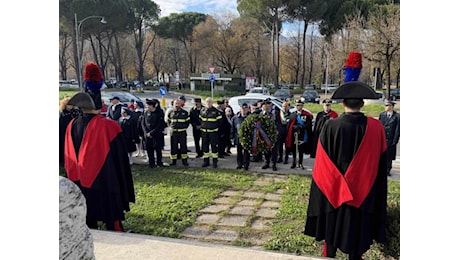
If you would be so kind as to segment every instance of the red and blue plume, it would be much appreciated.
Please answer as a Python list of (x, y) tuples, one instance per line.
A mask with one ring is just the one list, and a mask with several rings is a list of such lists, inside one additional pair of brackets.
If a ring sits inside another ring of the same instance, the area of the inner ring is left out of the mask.
[(92, 62), (90, 62), (86, 64), (84, 74), (84, 81), (87, 88), (90, 92), (95, 92), (99, 91), (102, 87), (104, 82), (104, 79), (101, 71), (99, 67), (96, 63)]
[(360, 52), (352, 51), (349, 55), (344, 66), (345, 76), (345, 83), (351, 81), (357, 81), (359, 78), (362, 67), (362, 56)]

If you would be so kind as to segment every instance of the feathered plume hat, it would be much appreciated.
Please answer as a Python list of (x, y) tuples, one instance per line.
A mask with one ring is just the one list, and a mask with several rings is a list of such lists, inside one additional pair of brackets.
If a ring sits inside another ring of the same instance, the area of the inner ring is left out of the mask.
[(99, 67), (96, 63), (92, 62), (88, 62), (85, 67), (84, 74), (84, 81), (86, 88), (86, 92), (88, 92), (93, 99), (97, 110), (102, 108), (101, 92), (100, 91), (104, 83), (104, 79), (101, 71)]
[(353, 51), (349, 55), (344, 66), (345, 76), (344, 84), (339, 87), (334, 93), (330, 99), (377, 99), (376, 92), (371, 87), (366, 84), (362, 82), (358, 81), (362, 67), (362, 56), (360, 52)]
[(349, 55), (346, 61), (343, 70), (344, 68), (345, 74), (345, 83), (351, 81), (357, 81), (359, 78), (362, 67), (362, 57), (361, 53), (356, 51), (352, 51)]

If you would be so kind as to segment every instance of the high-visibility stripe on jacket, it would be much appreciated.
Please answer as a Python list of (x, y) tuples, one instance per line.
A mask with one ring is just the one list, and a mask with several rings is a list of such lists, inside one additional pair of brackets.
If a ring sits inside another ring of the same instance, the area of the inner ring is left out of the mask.
[(204, 132), (217, 132), (222, 120), (222, 115), (219, 110), (214, 107), (209, 108), (205, 107), (207, 108), (202, 109), (200, 113), (200, 118), (202, 123), (201, 126), (201, 131)]
[(189, 113), (185, 110), (181, 108), (177, 110), (175, 109), (171, 111), (168, 115), (168, 123), (171, 129), (171, 131), (176, 132), (180, 132), (184, 131), (188, 128), (190, 121)]

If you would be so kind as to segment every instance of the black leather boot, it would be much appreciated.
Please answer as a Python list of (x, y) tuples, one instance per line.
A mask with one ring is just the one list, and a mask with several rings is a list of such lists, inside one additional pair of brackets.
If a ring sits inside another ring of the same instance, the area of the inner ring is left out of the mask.
[(189, 166), (187, 159), (182, 159), (182, 165), (185, 166)]
[(213, 168), (217, 168), (217, 164), (218, 160), (217, 158), (213, 158)]
[(172, 161), (170, 165), (172, 166), (176, 166), (177, 162), (177, 160), (176, 159), (172, 159)]
[(210, 165), (210, 161), (209, 158), (204, 158), (204, 163), (203, 161), (202, 167), (206, 167)]

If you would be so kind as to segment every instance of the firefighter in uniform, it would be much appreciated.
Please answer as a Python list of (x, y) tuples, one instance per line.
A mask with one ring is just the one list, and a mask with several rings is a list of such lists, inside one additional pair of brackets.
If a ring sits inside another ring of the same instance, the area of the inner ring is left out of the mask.
[(192, 126), (194, 142), (195, 144), (196, 158), (202, 157), (203, 156), (203, 152), (201, 148), (200, 142), (201, 136), (202, 138), (202, 133), (200, 129), (201, 127), (201, 121), (199, 117), (201, 109), (203, 108), (201, 101), (201, 98), (194, 98), (195, 106), (191, 108), (189, 113), (190, 115), (190, 122)]
[[(205, 101), (206, 105), (201, 111), (200, 114), (202, 137), (202, 142), (203, 156), (204, 162), (201, 167), (206, 167), (210, 165), (210, 156), (213, 160), (213, 167), (217, 168), (218, 155), (219, 129), (221, 123), (223, 118), (222, 115), (217, 108), (214, 107), (212, 98), (208, 97)], [(209, 151), (209, 146), (211, 146), (211, 154)]]
[(171, 150), (170, 157), (172, 161), (170, 166), (176, 166), (178, 157), (179, 147), (180, 145), (180, 156), (182, 160), (182, 164), (185, 166), (188, 166), (187, 157), (188, 159), (187, 148), (187, 135), (186, 131), (188, 127), (190, 122), (190, 118), (189, 113), (181, 107), (182, 102), (177, 98), (174, 102), (174, 108), (168, 113), (167, 118), (168, 125), (170, 126), (171, 136), (170, 140), (171, 146)]

